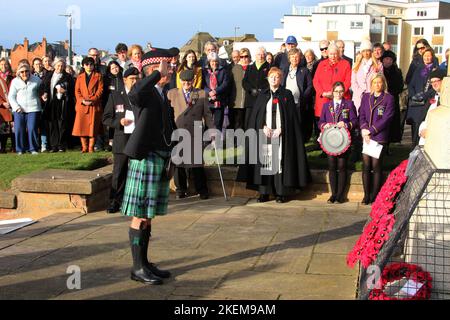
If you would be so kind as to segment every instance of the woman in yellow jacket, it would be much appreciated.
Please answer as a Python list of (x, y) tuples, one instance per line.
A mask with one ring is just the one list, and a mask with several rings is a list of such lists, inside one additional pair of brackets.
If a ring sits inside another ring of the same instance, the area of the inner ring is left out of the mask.
[(177, 88), (182, 88), (181, 82), (180, 79), (180, 73), (184, 70), (193, 70), (194, 72), (194, 77), (193, 84), (194, 88), (201, 89), (202, 81), (202, 70), (200, 66), (198, 66), (197, 59), (195, 52), (192, 50), (188, 50), (185, 54), (179, 67), (177, 70), (176, 78), (176, 82)]

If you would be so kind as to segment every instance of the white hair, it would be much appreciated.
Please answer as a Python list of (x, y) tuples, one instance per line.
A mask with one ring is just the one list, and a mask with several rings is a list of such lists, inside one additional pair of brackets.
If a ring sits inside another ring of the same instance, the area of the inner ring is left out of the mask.
[(257, 48), (257, 52), (262, 51), (264, 52), (264, 55), (267, 55), (267, 52), (265, 47), (262, 46)]
[(207, 56), (207, 60), (210, 61), (214, 60), (215, 61), (219, 61), (219, 57), (217, 53), (215, 52), (210, 52)]

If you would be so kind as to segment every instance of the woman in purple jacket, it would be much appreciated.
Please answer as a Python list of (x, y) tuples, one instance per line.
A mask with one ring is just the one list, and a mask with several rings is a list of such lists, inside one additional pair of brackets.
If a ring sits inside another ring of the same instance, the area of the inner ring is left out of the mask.
[[(346, 89), (343, 82), (338, 81), (332, 86), (333, 100), (324, 104), (319, 122), (319, 127), (321, 131), (333, 125), (337, 125), (339, 127), (344, 127), (351, 131), (357, 126), (358, 119), (355, 106), (351, 100), (345, 100), (343, 97)], [(329, 177), (332, 194), (327, 203), (341, 203), (345, 202), (344, 195), (347, 179), (347, 161), (349, 150), (344, 153), (337, 156), (328, 155)]]
[[(378, 74), (373, 77), (371, 81), (371, 92), (363, 95), (359, 112), (359, 123), (364, 144), (373, 140), (384, 146), (378, 159), (363, 153), (363, 178), (364, 198), (361, 203), (365, 205), (373, 203), (380, 189), (382, 180), (382, 164), (383, 156), (385, 152), (387, 143), (389, 142), (389, 128), (394, 116), (394, 97), (387, 92), (387, 83), (384, 76)], [(371, 187), (370, 183), (370, 175), (371, 169), (373, 172), (373, 183)]]

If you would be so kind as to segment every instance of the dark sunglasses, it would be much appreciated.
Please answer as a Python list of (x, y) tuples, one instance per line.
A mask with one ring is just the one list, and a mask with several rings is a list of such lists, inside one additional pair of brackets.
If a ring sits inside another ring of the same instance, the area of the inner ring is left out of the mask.
[(249, 56), (247, 55), (243, 55), (245, 56), (240, 56), (240, 58), (249, 58)]
[(418, 50), (421, 50), (427, 48), (424, 46), (420, 47), (417, 47)]
[(324, 47), (326, 48), (320, 48), (320, 51), (324, 51), (328, 49), (328, 47)]

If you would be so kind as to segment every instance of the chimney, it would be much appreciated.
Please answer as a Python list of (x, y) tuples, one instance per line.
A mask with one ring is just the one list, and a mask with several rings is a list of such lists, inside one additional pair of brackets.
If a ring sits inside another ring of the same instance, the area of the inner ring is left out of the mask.
[(24, 39), (24, 47), (25, 51), (28, 51), (29, 43), (29, 41), (26, 36)]

